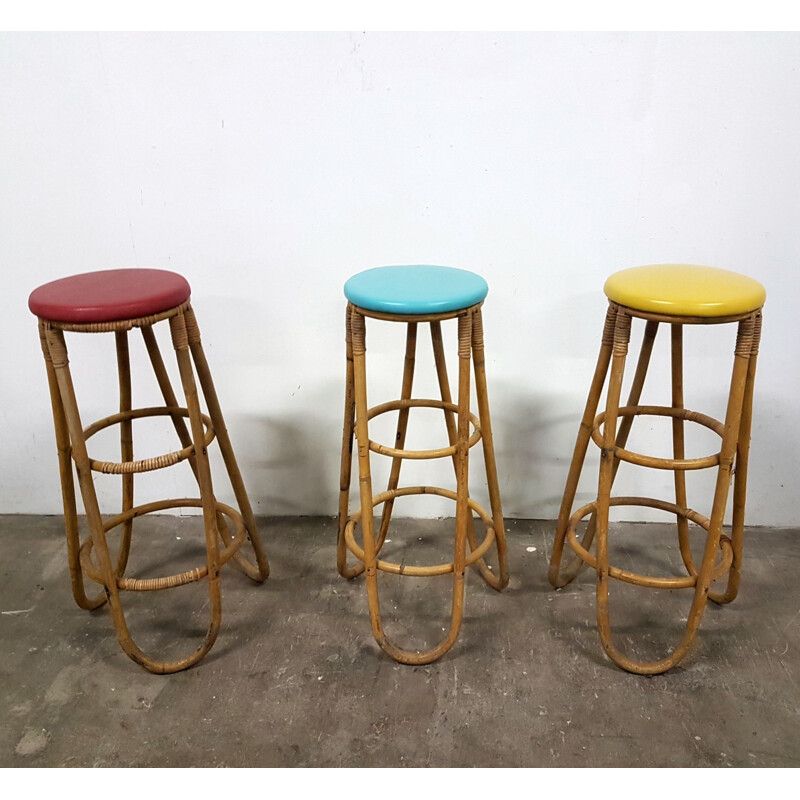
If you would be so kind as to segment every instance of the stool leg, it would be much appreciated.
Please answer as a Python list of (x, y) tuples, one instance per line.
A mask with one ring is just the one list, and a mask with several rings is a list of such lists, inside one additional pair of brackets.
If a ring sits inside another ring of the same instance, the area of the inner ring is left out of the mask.
[[(252, 563), (238, 551), (234, 557), (237, 562), (254, 581), (263, 582), (269, 577), (269, 564), (258, 532), (257, 525), (224, 419), (212, 377), (201, 342), (199, 329), (193, 309), (189, 306), (184, 315), (190, 352), (196, 368), (198, 377), (209, 412), (234, 494), (245, 524), (249, 540), (254, 552), (256, 563)], [(198, 423), (202, 429), (200, 421), (198, 407)], [(193, 432), (196, 441), (198, 432)]]
[[(79, 555), (80, 549), (80, 540), (72, 462), (72, 450), (69, 431), (56, 373), (53, 365), (44, 323), (40, 320), (39, 325), (40, 339), (45, 363), (54, 422), (55, 436), (59, 460), (60, 477), (66, 534), (68, 561), (73, 596), (80, 609), (93, 610), (106, 602), (106, 595), (102, 593), (96, 597), (90, 599), (86, 594)], [(66, 348), (62, 357), (66, 358)]]
[(616, 652), (610, 642), (610, 629), (608, 599), (609, 566), (608, 549), (608, 535), (610, 498), (614, 475), (615, 452), (617, 435), (617, 423), (621, 390), (630, 334), (631, 318), (621, 310), (616, 317), (613, 342), (613, 352), (607, 396), (596, 504), (596, 574), (596, 601), (598, 626), (602, 643), (608, 654), (616, 660)]
[[(683, 380), (683, 325), (679, 323), (671, 323), (671, 364), (672, 386), (672, 408), (684, 409)], [(697, 576), (697, 569), (690, 548), (688, 519), (678, 516), (677, 525), (680, 551), (685, 567), (690, 575)], [(673, 417), (672, 421), (673, 443), (673, 457), (677, 460), (685, 459), (684, 422), (683, 418)], [(674, 469), (675, 505), (687, 509), (686, 474), (684, 470)]]
[(752, 420), (754, 383), (761, 332), (762, 313), (757, 311), (753, 320), (753, 332), (744, 391), (736, 460), (733, 501), (731, 536), (733, 558), (725, 593), (709, 593), (709, 597), (715, 602), (722, 604), (733, 601), (737, 596), (740, 579), (742, 556), (747, 479)]
[(358, 576), (364, 571), (364, 564), (360, 563), (352, 568), (347, 565), (347, 546), (345, 538), (345, 531), (349, 517), (349, 501), (353, 455), (353, 440), (355, 429), (355, 403), (354, 362), (351, 319), (352, 307), (349, 303), (346, 310), (346, 385), (340, 475), (340, 484), (337, 543), (337, 568), (340, 575), (348, 579)]
[[(417, 322), (407, 323), (407, 337), (400, 400), (409, 400), (412, 395), (417, 335)], [(394, 501), (394, 497), (389, 497), (383, 505), (381, 521), (375, 551), (380, 552), (388, 532)], [(401, 407), (398, 412), (398, 417), (394, 448), (403, 449), (407, 431), (410, 407)], [(399, 456), (394, 456), (392, 462), (387, 490), (392, 491), (397, 488), (403, 458)]]
[[(452, 404), (452, 398), (443, 345), (440, 321), (431, 321), (430, 326), (434, 357), (441, 398), (444, 403)], [(494, 588), (500, 590), (507, 584), (501, 584), (503, 580), (503, 566), (505, 559), (500, 559), (500, 575), (495, 577), (482, 557), (475, 564), (483, 578)], [(444, 415), (450, 447), (457, 443), (457, 433), (456, 414), (452, 410), (444, 409)], [(477, 548), (477, 541), (473, 516), (470, 512), (468, 516), (467, 537), (471, 551)], [(453, 454), (453, 469), (457, 470), (457, 454)], [(492, 505), (493, 517), (497, 508)], [(490, 501), (492, 496), (490, 490)]]
[(480, 307), (474, 312), (472, 332), (472, 352), (475, 375), (476, 391), (482, 435), (485, 468), (497, 549), (499, 574), (495, 580), (487, 579), (492, 587), (500, 590), (507, 586), (509, 578), (506, 541), (497, 470), (489, 406), (485, 366), (485, 353), (483, 333), (482, 313)]
[[(125, 330), (115, 331), (115, 336), (119, 382), (120, 412), (131, 411), (132, 396), (130, 363), (128, 341), (128, 332)], [(124, 573), (130, 553), (133, 519), (123, 522), (116, 574), (120, 575)], [(120, 428), (121, 462), (129, 462), (133, 460), (133, 428), (131, 419), (121, 420)], [(122, 508), (123, 512), (130, 510), (134, 504), (134, 474), (125, 472), (122, 476)]]
[[(160, 351), (154, 332), (151, 325), (145, 325), (140, 328), (152, 367), (167, 408), (179, 408), (180, 404), (175, 394)], [(174, 428), (183, 448), (192, 447), (192, 438), (186, 425), (185, 417), (178, 413), (172, 413), (170, 417)], [(217, 526), (221, 537), (226, 544), (230, 538), (227, 534), (227, 527), (222, 514), (217, 513)], [(187, 460), (199, 487), (198, 469), (195, 455), (191, 454)], [(236, 557), (238, 553), (234, 557), (234, 562), (240, 564)], [(249, 574), (245, 567), (244, 571)]]
[(365, 356), (366, 352), (366, 329), (364, 317), (356, 309), (350, 307), (350, 325), (353, 361), (355, 417), (355, 432), (357, 444), (361, 513), (361, 522), (363, 537), (364, 561), (369, 609), (373, 635), (380, 646), (385, 650), (387, 645), (382, 627), (377, 580), (377, 559), (374, 524), (373, 499), (368, 431), (368, 412)]
[[(561, 588), (571, 582), (585, 566), (584, 562), (576, 555), (562, 571), (561, 567), (569, 520), (595, 420), (597, 409), (610, 364), (616, 315), (616, 306), (610, 304), (607, 312), (600, 350), (575, 445), (557, 522), (556, 534), (548, 574), (549, 581), (554, 588)], [(584, 546), (588, 548), (591, 542), (584, 539)]]
[[(611, 349), (616, 313), (610, 305), (603, 336), (603, 345), (584, 414), (559, 516), (556, 543), (551, 561), (550, 582), (555, 588), (561, 588), (573, 580), (587, 565), (577, 555), (559, 575), (559, 568), (570, 515), (588, 444), (594, 425), (594, 418), (611, 356)], [(638, 405), (643, 388), (659, 323), (655, 321), (647, 321), (644, 332), (636, 369), (631, 385), (627, 402), (628, 407)], [(633, 415), (627, 415), (621, 418), (616, 436), (616, 445), (621, 448), (625, 447), (633, 422)], [(594, 540), (597, 523), (595, 510), (589, 520), (582, 542), (583, 547), (588, 550)], [(611, 475), (612, 487), (616, 477), (620, 462), (615, 458)], [(599, 380), (599, 388), (595, 387)]]

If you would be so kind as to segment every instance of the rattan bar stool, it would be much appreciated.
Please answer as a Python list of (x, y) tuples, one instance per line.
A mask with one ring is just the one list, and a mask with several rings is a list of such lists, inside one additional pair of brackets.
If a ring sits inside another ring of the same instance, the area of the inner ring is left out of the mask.
[[(398, 662), (415, 665), (430, 663), (447, 653), (458, 638), (463, 615), (466, 567), (473, 566), (493, 589), (502, 590), (508, 583), (505, 536), (494, 453), (486, 383), (481, 307), (489, 289), (484, 279), (472, 272), (446, 267), (415, 265), (380, 267), (358, 273), (347, 281), (343, 290), (348, 301), (346, 316), (347, 369), (341, 472), (337, 565), (342, 577), (352, 578), (365, 572), (372, 632), (380, 647)], [(449, 630), (439, 644), (423, 652), (400, 648), (388, 639), (382, 625), (378, 581), (379, 572), (419, 577), (453, 574), (452, 609)], [(390, 562), (379, 558), (389, 529), (394, 500), (402, 496), (432, 494), (455, 500), (456, 508), (453, 560), (449, 563), (419, 566)], [(400, 399), (369, 408), (367, 401), (366, 356), (366, 318), (407, 324), (405, 362)], [(410, 409), (422, 407), (442, 409), (450, 446), (429, 450), (404, 450)], [(456, 491), (433, 486), (398, 487), (403, 459), (430, 459), (453, 458), (456, 480)], [(416, 399), (412, 397), (417, 333), (418, 323), (429, 323), (441, 399)], [(492, 515), (469, 496), (469, 450), (481, 440)], [(446, 368), (441, 322), (457, 319), (459, 368), (457, 400), (453, 402)], [(385, 446), (369, 439), (368, 421), (389, 411), (398, 411), (394, 446)], [(373, 496), (370, 462), (371, 452), (392, 458), (387, 491)], [(348, 513), (354, 433), (358, 444), (358, 468), (361, 506), (355, 513)], [(498, 574), (493, 573), (483, 558), (493, 544), (497, 550)], [(470, 385), (473, 369), (479, 414), (470, 413)], [(476, 539), (473, 514), (479, 517), (487, 530), (482, 542)], [(381, 504), (383, 509), (376, 532), (373, 509)], [(362, 543), (356, 541), (355, 528), (360, 523)], [(348, 565), (348, 551), (359, 561), (353, 566)]]
[[(595, 569), (597, 621), (602, 644), (609, 657), (623, 669), (640, 674), (661, 674), (684, 659), (694, 640), (708, 599), (723, 605), (735, 599), (740, 581), (749, 443), (750, 439), (754, 382), (765, 291), (761, 284), (743, 275), (710, 267), (668, 264), (625, 269), (609, 277), (603, 289), (609, 300), (602, 344), (573, 455), (560, 510), (549, 573), (550, 584), (558, 588), (567, 585), (587, 564)], [(666, 657), (650, 662), (636, 661), (621, 653), (613, 643), (609, 610), (609, 578), (645, 587), (694, 591), (684, 635)], [(608, 564), (609, 508), (618, 506), (651, 507), (676, 515), (679, 549), (687, 576), (663, 577), (637, 574)], [(709, 324), (738, 323), (733, 368), (724, 422), (683, 407), (683, 326)], [(611, 490), (621, 462), (674, 472), (675, 503), (647, 497), (614, 497)], [(671, 406), (644, 406), (639, 403), (659, 323), (671, 326)], [(660, 416), (672, 419), (673, 458), (656, 458), (624, 449), (635, 417)], [(686, 470), (717, 469), (715, 489), (709, 518), (687, 507)], [(576, 490), (590, 439), (599, 447), (601, 455), (596, 499), (573, 512)], [(700, 424), (721, 436), (720, 452), (701, 458), (685, 458), (684, 422)], [(643, 341), (627, 404), (619, 406), (632, 319), (644, 320)], [(701, 563), (696, 563), (690, 548), (690, 521), (706, 533)], [(734, 480), (730, 537), (722, 532), (732, 475)], [(607, 375), (608, 383), (605, 412), (595, 416)], [(565, 541), (577, 555), (562, 568)], [(722, 592), (711, 591), (712, 582), (722, 579), (728, 584)], [(577, 526), (588, 517), (588, 523), (579, 541)]]
[[(194, 665), (212, 648), (221, 624), (220, 567), (232, 558), (252, 580), (261, 583), (268, 577), (269, 567), (222, 414), (190, 301), (190, 285), (180, 274), (157, 269), (121, 269), (79, 274), (42, 285), (30, 294), (29, 309), (39, 318), (39, 331), (50, 391), (59, 459), (69, 565), (74, 599), (81, 608), (93, 610), (107, 601), (118, 640), (126, 655), (153, 673), (172, 673)], [(182, 659), (162, 661), (145, 654), (131, 637), (120, 600), (124, 591), (154, 591), (184, 585), (204, 579), (208, 581), (210, 619), (205, 637), (196, 651)], [(135, 517), (174, 508), (201, 508), (205, 530), (206, 563), (181, 573), (155, 578), (125, 577)], [(69, 365), (65, 332), (115, 334), (121, 411), (86, 427), (82, 425)], [(199, 497), (158, 501), (134, 506), (134, 475), (169, 467), (187, 460), (199, 485)], [(128, 331), (139, 328), (164, 401), (164, 406), (133, 409)], [(158, 416), (170, 417), (182, 449), (156, 457), (134, 460), (133, 420)], [(122, 512), (109, 520), (102, 517), (92, 473), (122, 475)], [(179, 406), (152, 327), (163, 320), (169, 323), (186, 405)], [(215, 438), (218, 442), (239, 510), (215, 500), (207, 450)], [(87, 439), (112, 425), (120, 425), (121, 461), (99, 461), (88, 456)], [(72, 463), (76, 469), (89, 535), (80, 541)], [(113, 560), (107, 541), (107, 533), (119, 528), (119, 554)], [(90, 597), (86, 592), (85, 576), (100, 585), (103, 591)], [(246, 557), (240, 549), (246, 540), (253, 547), (254, 559)], [(201, 412), (197, 381), (209, 413)]]

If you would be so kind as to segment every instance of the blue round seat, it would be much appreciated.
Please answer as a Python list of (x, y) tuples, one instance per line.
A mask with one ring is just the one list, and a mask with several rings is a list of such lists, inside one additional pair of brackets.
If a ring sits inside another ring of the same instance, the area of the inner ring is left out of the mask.
[(347, 280), (344, 286), (344, 293), (347, 299), (356, 306), (368, 310), (403, 315), (431, 314), (444, 313), (470, 307), (483, 301), (488, 293), (488, 285), (484, 278), (470, 271), (450, 267), (427, 265), (378, 266), (358, 273)]

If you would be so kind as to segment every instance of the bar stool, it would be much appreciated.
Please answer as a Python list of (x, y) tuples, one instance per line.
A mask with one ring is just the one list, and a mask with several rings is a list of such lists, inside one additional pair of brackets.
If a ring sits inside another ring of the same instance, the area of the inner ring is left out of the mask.
[[(455, 643), (462, 623), (466, 568), (473, 565), (493, 589), (502, 590), (508, 583), (505, 536), (495, 460), (486, 383), (481, 307), (489, 289), (485, 280), (472, 272), (441, 266), (415, 265), (378, 267), (358, 273), (345, 282), (347, 367), (341, 471), (337, 564), (339, 573), (347, 579), (365, 573), (372, 632), (379, 646), (398, 662), (415, 665), (431, 663), (446, 653)], [(378, 586), (378, 572), (420, 577), (453, 574), (450, 630), (439, 644), (425, 651), (411, 651), (394, 645), (383, 631)], [(441, 564), (417, 566), (387, 561), (379, 557), (387, 536), (394, 502), (396, 498), (430, 493), (456, 501), (453, 561)], [(405, 361), (400, 399), (369, 408), (367, 401), (366, 356), (366, 318), (406, 323)], [(442, 409), (450, 446), (428, 450), (404, 450), (410, 409), (422, 407)], [(398, 486), (402, 460), (448, 458), (454, 460), (456, 491), (432, 486)], [(441, 399), (412, 399), (418, 323), (429, 323)], [(481, 440), (492, 515), (469, 496), (469, 450)], [(446, 367), (441, 322), (457, 319), (459, 368), (457, 401), (453, 403)], [(394, 446), (381, 445), (369, 438), (368, 422), (378, 415), (397, 410), (398, 414)], [(370, 462), (371, 452), (392, 458), (387, 491), (373, 496)], [(348, 513), (354, 432), (358, 443), (358, 467), (361, 507), (352, 514)], [(477, 416), (470, 411), (471, 358), (473, 363), (478, 411)], [(493, 544), (496, 549), (499, 574), (494, 574), (483, 558)], [(487, 533), (480, 543), (475, 536), (473, 513), (480, 516)], [(376, 533), (373, 508), (384, 506)], [(355, 527), (360, 522), (362, 542), (356, 542)], [(355, 566), (348, 566), (348, 551), (359, 561)]]
[[(610, 276), (603, 287), (609, 303), (599, 356), (577, 439), (560, 510), (549, 572), (550, 583), (557, 588), (567, 585), (587, 564), (596, 570), (597, 621), (602, 644), (609, 657), (624, 670), (641, 674), (661, 674), (684, 659), (694, 640), (708, 599), (720, 604), (735, 600), (740, 580), (748, 457), (751, 428), (754, 381), (765, 291), (762, 285), (748, 277), (721, 269), (693, 265), (667, 264), (628, 268)], [(692, 589), (693, 598), (682, 640), (665, 658), (650, 662), (635, 661), (619, 652), (612, 639), (609, 609), (609, 578), (641, 586), (662, 589)], [(650, 507), (668, 512), (676, 516), (679, 547), (687, 577), (661, 577), (637, 574), (608, 564), (609, 508), (619, 506)], [(683, 326), (735, 323), (738, 331), (724, 423), (683, 406)], [(674, 472), (675, 503), (647, 497), (612, 497), (612, 487), (621, 462)], [(638, 405), (659, 323), (669, 324), (671, 331), (671, 406)], [(673, 458), (655, 458), (625, 449), (634, 418), (660, 415), (672, 419)], [(687, 507), (686, 470), (717, 469), (714, 495), (709, 518)], [(590, 438), (601, 449), (597, 499), (572, 512), (576, 491)], [(684, 425), (686, 421), (700, 424), (721, 436), (720, 452), (701, 458), (685, 458)], [(626, 406), (620, 407), (620, 395), (633, 318), (645, 320), (642, 345)], [(690, 521), (706, 532), (702, 561), (697, 565), (690, 549)], [(731, 534), (722, 533), (732, 474), (734, 478)], [(605, 412), (594, 417), (610, 366)], [(561, 567), (565, 541), (576, 555), (568, 565)], [(719, 578), (728, 581), (724, 592), (711, 591), (711, 583)], [(579, 523), (590, 518), (580, 542), (576, 533)], [(596, 538), (595, 554), (589, 551)]]
[[(29, 297), (29, 309), (39, 318), (39, 331), (50, 391), (60, 468), (69, 567), (74, 598), (80, 608), (92, 610), (107, 602), (118, 640), (126, 655), (153, 673), (171, 673), (193, 666), (212, 648), (221, 624), (220, 567), (232, 558), (253, 581), (262, 582), (268, 577), (269, 568), (202, 347), (198, 325), (190, 301), (190, 285), (180, 274), (156, 269), (118, 269), (73, 275), (38, 287)], [(195, 653), (169, 662), (148, 656), (132, 639), (121, 604), (122, 591), (154, 591), (184, 585), (204, 579), (209, 583), (210, 619), (205, 637)], [(206, 563), (181, 573), (155, 578), (134, 578), (124, 576), (130, 552), (134, 518), (173, 508), (201, 508), (205, 530)], [(121, 411), (83, 428), (69, 366), (64, 332), (115, 333)], [(133, 504), (134, 475), (168, 467), (187, 460), (199, 485), (199, 497), (158, 501), (137, 506)], [(132, 387), (128, 331), (139, 327), (165, 406), (134, 409), (131, 402)], [(132, 420), (158, 416), (170, 418), (182, 448), (157, 457), (134, 460)], [(92, 473), (122, 475), (122, 512), (109, 520), (102, 517)], [(168, 320), (186, 404), (179, 406), (158, 346), (153, 325)], [(207, 449), (217, 439), (239, 510), (215, 500)], [(87, 439), (114, 424), (120, 428), (121, 461), (114, 462), (92, 459), (87, 452)], [(81, 543), (71, 460), (75, 463), (89, 534)], [(108, 532), (120, 528), (119, 552), (114, 564), (107, 541)], [(91, 597), (87, 594), (83, 576), (103, 586), (101, 593)], [(209, 413), (201, 413), (195, 370)], [(246, 539), (252, 547), (255, 559), (246, 558), (240, 550)]]

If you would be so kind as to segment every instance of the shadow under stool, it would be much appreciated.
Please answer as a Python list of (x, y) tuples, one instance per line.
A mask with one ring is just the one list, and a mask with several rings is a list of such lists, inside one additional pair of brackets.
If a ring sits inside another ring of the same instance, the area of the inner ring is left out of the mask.
[[(119, 643), (129, 657), (153, 673), (172, 673), (195, 665), (214, 645), (221, 623), (220, 566), (231, 560), (254, 581), (261, 583), (268, 577), (269, 567), (223, 417), (190, 301), (190, 285), (180, 274), (158, 269), (120, 269), (78, 274), (42, 285), (30, 294), (29, 309), (39, 318), (39, 331), (47, 372), (59, 459), (69, 565), (74, 599), (80, 607), (91, 611), (107, 602)], [(123, 592), (146, 592), (169, 589), (206, 579), (208, 584), (210, 620), (203, 641), (194, 653), (176, 660), (160, 660), (147, 655), (133, 640), (122, 607)], [(175, 574), (154, 578), (126, 577), (135, 519), (147, 514), (178, 508), (201, 508), (205, 532), (205, 564)], [(119, 412), (83, 427), (69, 365), (65, 332), (87, 334), (114, 333), (119, 383)], [(161, 500), (134, 506), (134, 476), (170, 467), (187, 460), (198, 484), (199, 497)], [(132, 381), (128, 331), (139, 328), (165, 405), (138, 409), (132, 407)], [(135, 460), (133, 442), (133, 421), (149, 417), (169, 417), (181, 448), (157, 457)], [(122, 476), (122, 511), (109, 519), (102, 516), (92, 473)], [(179, 405), (152, 327), (163, 321), (169, 325), (186, 405)], [(208, 448), (216, 438), (239, 510), (217, 501), (213, 490)], [(94, 459), (88, 454), (87, 439), (111, 426), (119, 426), (121, 458), (116, 462)], [(72, 463), (77, 474), (89, 535), (81, 543)], [(113, 559), (106, 535), (119, 528), (119, 548)], [(103, 588), (93, 596), (86, 593), (85, 577)], [(254, 557), (246, 557), (240, 548), (249, 541)], [(200, 396), (204, 399), (209, 413), (201, 412)]]
[[(486, 383), (481, 307), (489, 290), (485, 280), (472, 272), (447, 267), (417, 265), (379, 267), (358, 273), (345, 282), (347, 367), (341, 474), (337, 564), (342, 577), (352, 578), (364, 573), (373, 635), (381, 648), (398, 662), (415, 665), (430, 663), (447, 653), (458, 638), (463, 616), (466, 568), (473, 566), (493, 589), (502, 590), (508, 583), (505, 536), (495, 460)], [(379, 572), (418, 577), (453, 574), (450, 628), (439, 644), (422, 652), (401, 648), (387, 638), (382, 623), (378, 582)], [(420, 494), (438, 495), (456, 502), (453, 560), (447, 563), (421, 566), (383, 560), (380, 556), (387, 537), (395, 499)], [(367, 400), (366, 325), (366, 318), (406, 324), (406, 350), (400, 399), (369, 408)], [(411, 408), (430, 408), (442, 410), (450, 446), (426, 450), (404, 449)], [(451, 458), (455, 469), (455, 491), (433, 486), (398, 486), (403, 459), (432, 459)], [(429, 324), (440, 399), (412, 398), (418, 324)], [(481, 440), (491, 509), (491, 514), (469, 496), (469, 452)], [(441, 322), (456, 319), (458, 331), (458, 392), (453, 403), (447, 372)], [(396, 435), (392, 447), (370, 440), (369, 421), (381, 414), (397, 411)], [(372, 452), (392, 458), (387, 490), (374, 495), (370, 462)], [(356, 439), (361, 507), (353, 513), (348, 512), (354, 435)], [(495, 545), (500, 574), (494, 574), (483, 556)], [(475, 534), (473, 513), (484, 523), (486, 534), (480, 543)], [(472, 370), (477, 398), (477, 415), (470, 411)], [(383, 505), (376, 532), (373, 508)], [(361, 544), (356, 540), (355, 527), (360, 522)], [(348, 566), (348, 551), (359, 563)]]
[[(690, 265), (666, 264), (630, 268), (611, 275), (603, 287), (609, 303), (598, 360), (577, 439), (560, 510), (549, 573), (550, 583), (557, 588), (566, 586), (587, 565), (596, 571), (596, 610), (600, 639), (607, 655), (623, 669), (640, 674), (658, 674), (675, 666), (686, 656), (696, 636), (708, 599), (723, 605), (735, 599), (740, 582), (749, 444), (751, 431), (754, 382), (765, 291), (761, 284), (746, 276), (716, 268)], [(661, 590), (691, 589), (693, 597), (682, 639), (665, 657), (655, 661), (637, 661), (621, 653), (613, 641), (609, 608), (609, 579)], [(678, 577), (642, 575), (609, 564), (609, 515), (611, 507), (647, 507), (675, 514), (680, 554), (686, 574)], [(724, 422), (685, 408), (683, 389), (683, 334), (685, 325), (737, 324), (738, 328)], [(612, 496), (612, 488), (621, 462), (674, 472), (674, 502), (647, 497)], [(639, 405), (657, 329), (664, 322), (671, 331), (671, 404), (667, 406)], [(633, 420), (655, 416), (671, 418), (673, 458), (657, 458), (625, 449)], [(715, 489), (708, 518), (687, 506), (686, 471), (716, 469)], [(590, 440), (601, 449), (596, 499), (573, 511), (576, 491)], [(700, 458), (685, 458), (684, 422), (694, 422), (720, 435), (720, 452)], [(644, 320), (643, 341), (626, 405), (619, 406), (632, 319)], [(689, 535), (695, 528), (706, 534), (702, 557), (698, 562), (692, 554)], [(733, 498), (730, 537), (722, 531), (733, 476)], [(595, 415), (608, 376), (605, 412)], [(573, 559), (562, 567), (565, 543), (576, 553)], [(725, 581), (725, 590), (712, 591), (713, 581)], [(580, 540), (577, 526), (589, 518)]]

